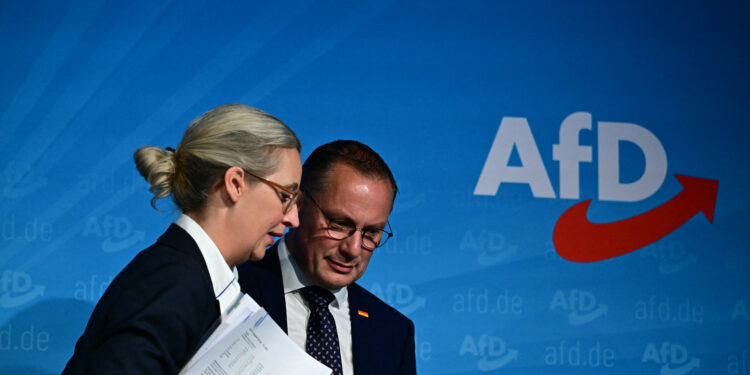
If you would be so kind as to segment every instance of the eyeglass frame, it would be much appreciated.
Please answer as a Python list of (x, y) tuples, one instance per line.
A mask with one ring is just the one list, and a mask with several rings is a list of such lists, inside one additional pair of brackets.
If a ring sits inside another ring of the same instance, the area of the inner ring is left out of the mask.
[(309, 198), (312, 203), (316, 206), (324, 218), (327, 222), (326, 233), (328, 237), (335, 240), (342, 241), (352, 236), (358, 231), (362, 233), (362, 241), (361, 245), (365, 250), (373, 251), (377, 248), (382, 247), (393, 235), (393, 233), (389, 221), (386, 221), (386, 227), (377, 229), (383, 233), (382, 234), (386, 235), (385, 239), (381, 239), (375, 247), (371, 248), (365, 245), (364, 241), (365, 237), (365, 227), (348, 226), (340, 225), (341, 227), (350, 229), (349, 234), (342, 238), (338, 238), (330, 234), (331, 228), (331, 223), (338, 221), (330, 215), (326, 213), (314, 199), (308, 191), (302, 190), (303, 195), (303, 199)]
[[(301, 194), (301, 190), (294, 191), (288, 188), (270, 180), (266, 178), (257, 175), (249, 171), (245, 170), (245, 173), (249, 174), (250, 176), (254, 177), (272, 188), (277, 194), (282, 202), (282, 212), (284, 215), (288, 213), (291, 208), (295, 203), (298, 199)], [(290, 195), (288, 203), (283, 202), (281, 194), (279, 191), (280, 190), (285, 193)]]

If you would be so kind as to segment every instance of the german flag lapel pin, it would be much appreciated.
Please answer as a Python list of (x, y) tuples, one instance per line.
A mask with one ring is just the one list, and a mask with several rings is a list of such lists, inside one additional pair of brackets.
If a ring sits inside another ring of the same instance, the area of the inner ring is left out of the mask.
[(366, 318), (369, 318), (369, 313), (365, 311), (358, 309), (357, 311), (358, 315), (362, 316)]

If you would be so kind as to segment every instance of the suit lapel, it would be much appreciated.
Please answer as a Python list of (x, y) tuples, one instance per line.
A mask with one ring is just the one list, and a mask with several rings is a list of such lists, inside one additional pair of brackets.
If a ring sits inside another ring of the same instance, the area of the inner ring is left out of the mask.
[(351, 327), (353, 361), (354, 373), (358, 375), (377, 374), (377, 370), (375, 366), (379, 361), (376, 351), (378, 347), (376, 331), (374, 333), (378, 316), (372, 314), (372, 310), (362, 297), (361, 287), (356, 284), (353, 284), (348, 287), (348, 293)]
[(240, 267), (240, 284), (245, 292), (247, 293), (260, 304), (286, 333), (288, 329), (287, 325), (286, 308), (280, 264), (278, 256), (278, 240), (266, 253), (263, 259), (257, 262), (247, 262)]
[[(187, 255), (186, 259), (189, 259), (199, 265), (202, 272), (201, 276), (213, 292), (213, 286), (205, 260), (195, 240), (183, 229), (172, 222), (164, 234), (158, 238), (157, 243), (170, 247)], [(220, 311), (218, 300), (216, 300), (217, 311)]]
[[(358, 375), (379, 375), (377, 364), (383, 359), (378, 357), (382, 352), (380, 347), (378, 331), (380, 321), (374, 307), (367, 303), (364, 290), (357, 284), (348, 285), (348, 295), (351, 325), (353, 362), (354, 373)], [(251, 295), (269, 314), (284, 331), (288, 332), (285, 301), (281, 271), (278, 255), (278, 242), (269, 249), (263, 259), (257, 262), (248, 262), (240, 266), (240, 281), (243, 291)]]

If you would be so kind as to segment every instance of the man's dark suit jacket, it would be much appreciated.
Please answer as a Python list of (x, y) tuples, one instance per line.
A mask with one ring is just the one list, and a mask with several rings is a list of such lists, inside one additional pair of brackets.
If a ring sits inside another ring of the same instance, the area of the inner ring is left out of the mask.
[[(411, 375), (416, 374), (414, 334), (414, 326), (412, 321), (355, 283), (348, 286), (348, 294), (351, 324), (353, 362), (354, 374), (359, 375)], [(239, 267), (239, 282), (243, 291), (248, 294), (267, 310), (269, 314), (282, 329), (287, 333), (287, 323), (286, 308), (277, 243), (268, 250), (264, 258), (258, 262), (247, 262)], [(365, 312), (369, 317), (361, 316), (358, 311)]]
[(206, 333), (219, 318), (220, 312), (206, 264), (197, 245), (188, 233), (173, 223), (154, 245), (139, 253), (113, 281), (98, 303), (83, 334), (76, 345), (74, 354), (62, 374), (176, 374), (186, 363), (202, 341)]

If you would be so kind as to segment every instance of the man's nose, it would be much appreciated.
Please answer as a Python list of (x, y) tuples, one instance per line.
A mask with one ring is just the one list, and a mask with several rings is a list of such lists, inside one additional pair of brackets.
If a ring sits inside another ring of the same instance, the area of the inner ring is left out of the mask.
[(362, 245), (362, 234), (360, 230), (356, 230), (352, 235), (347, 238), (343, 240), (340, 247), (341, 251), (351, 258), (355, 258), (359, 256), (363, 250)]

